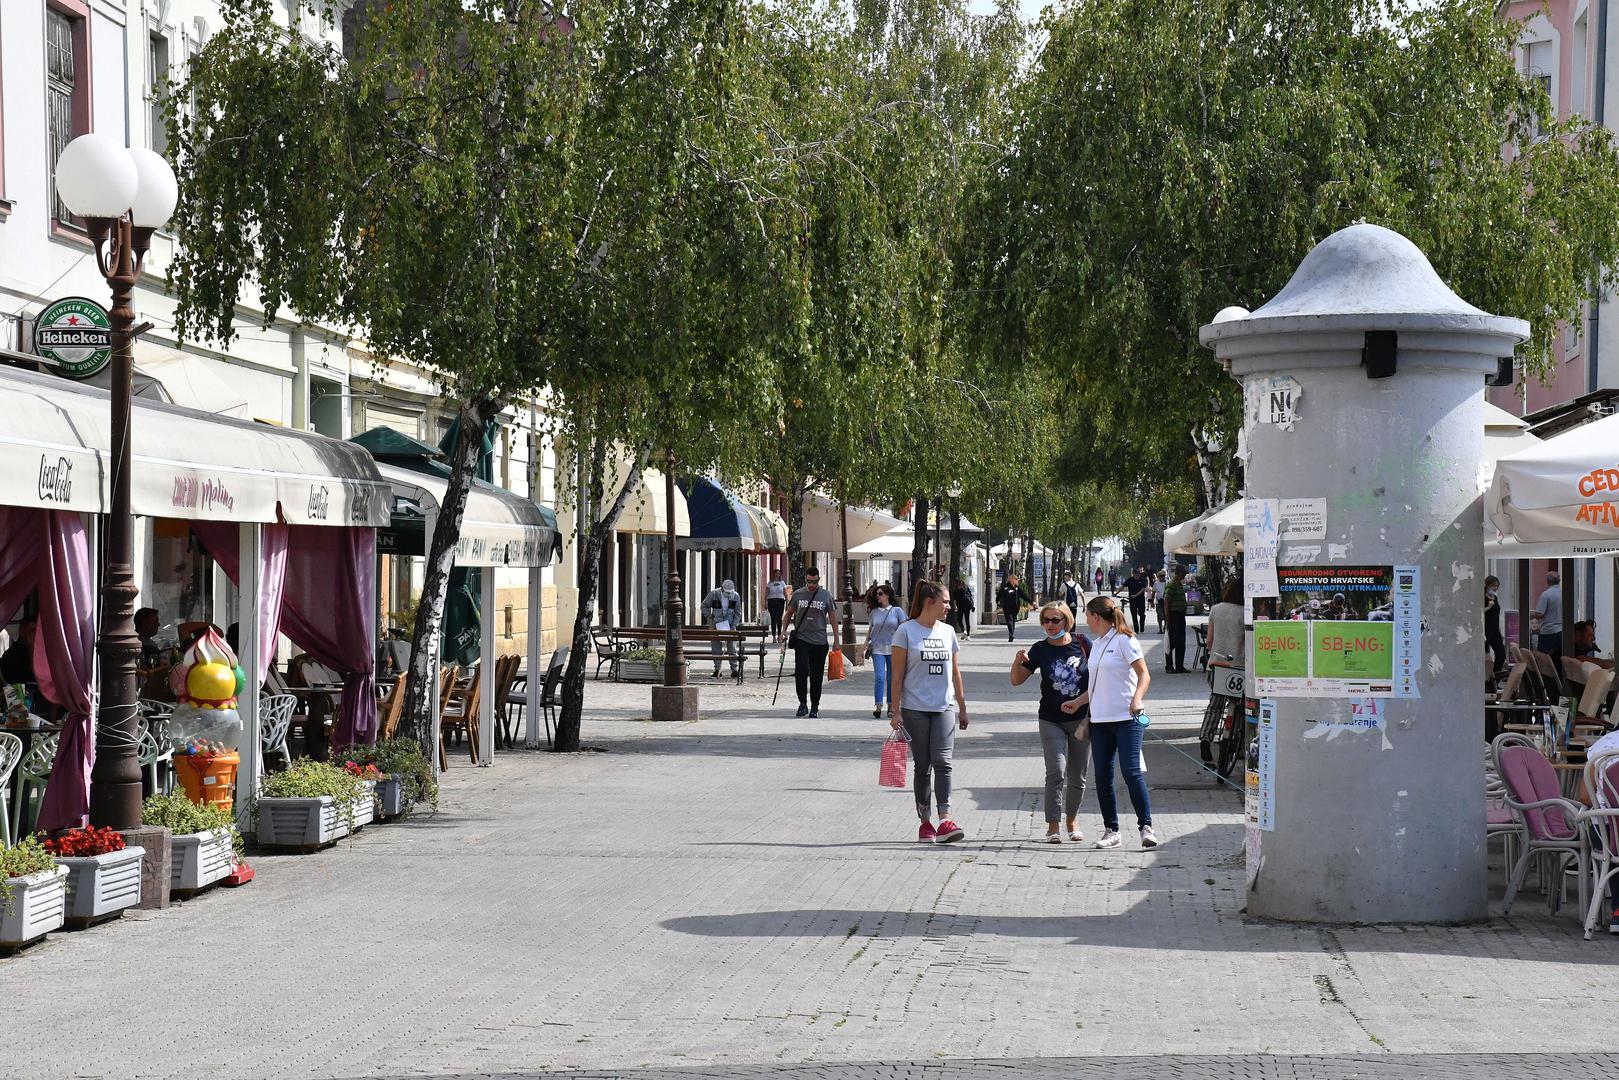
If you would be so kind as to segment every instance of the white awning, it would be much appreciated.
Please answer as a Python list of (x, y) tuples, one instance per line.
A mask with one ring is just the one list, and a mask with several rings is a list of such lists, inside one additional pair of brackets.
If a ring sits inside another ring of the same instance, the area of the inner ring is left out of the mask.
[[(475, 487), (469, 490), (455, 557), (456, 565), (465, 567), (494, 566), (531, 567), (551, 564), (555, 535), (540, 509), (532, 501), (500, 488)], [(380, 461), (375, 466), (391, 487), (395, 498), (404, 499), (423, 512), (437, 512), (443, 504), (448, 485), (448, 479)]]
[[(132, 420), (131, 506), (137, 515), (193, 520), (371, 526), (388, 524), (391, 499), (368, 453), (359, 447), (318, 435), (211, 415), (164, 403), (135, 399)], [(7, 369), (0, 372), (0, 414), (8, 417), (0, 447), (10, 447), (14, 464), (0, 470), (0, 503), (104, 512), (111, 498), (106, 466), (111, 439), (109, 394), (50, 375)]]
[(1619, 444), (1619, 416), (1608, 416), (1497, 459), (1493, 480), (1486, 497), (1486, 555), (1496, 558), (1561, 558), (1619, 554)]
[(914, 552), (915, 532), (909, 525), (850, 548), (850, 559), (876, 559), (909, 560)]
[[(618, 532), (660, 535), (666, 535), (668, 530), (667, 488), (663, 472), (652, 468), (642, 470), (639, 485), (630, 494), (615, 528)], [(690, 537), (691, 529), (686, 499), (676, 487), (674, 494), (676, 535)]]
[(843, 550), (842, 519), (847, 517), (848, 539), (851, 552), (861, 545), (901, 528), (910, 529), (909, 523), (882, 511), (858, 507), (849, 507), (841, 514), (839, 502), (825, 496), (810, 492), (804, 503), (802, 546), (805, 551), (839, 553)]
[(202, 355), (178, 350), (152, 342), (137, 342), (135, 348), (136, 369), (161, 384), (170, 402), (206, 413), (246, 420), (251, 419), (248, 397), (227, 380), (228, 364)]
[(788, 532), (785, 522), (781, 516), (768, 508), (748, 503), (745, 508), (753, 522), (755, 527), (755, 536), (759, 553), (785, 553), (788, 545)]

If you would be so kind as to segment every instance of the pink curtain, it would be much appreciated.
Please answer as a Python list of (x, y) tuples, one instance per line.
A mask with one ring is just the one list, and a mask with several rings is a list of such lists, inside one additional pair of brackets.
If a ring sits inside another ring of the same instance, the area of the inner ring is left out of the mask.
[[(282, 523), (263, 524), (261, 534), (259, 576), (259, 671), (268, 673), (274, 655), (276, 639), (281, 626), (290, 528)], [(240, 586), (239, 526), (231, 523), (195, 521), (190, 528), (233, 583)]]
[(48, 512), (33, 508), (0, 506), (0, 624), (9, 622), (39, 582), (39, 564), (45, 541), (45, 531), (41, 528), (40, 519)]
[(34, 651), (34, 668), (44, 697), (63, 707), (67, 713), (53, 767), (41, 804), (37, 828), (50, 831), (80, 827), (87, 823), (91, 771), (95, 755), (93, 728), (96, 631), (94, 623), (96, 585), (87, 535), (77, 512), (49, 511), (44, 513), (44, 550), (37, 564), (40, 607)]
[[(278, 609), (280, 631), (318, 662), (343, 673), (343, 707), (334, 730), (333, 746), (374, 742), (378, 725), (374, 681), (375, 629), (371, 625), (371, 610), (375, 600), (375, 530), (367, 528), (266, 525), (260, 579), (266, 586), (273, 581), (281, 582), (278, 600), (261, 587), (261, 610)], [(198, 521), (190, 527), (233, 582), (240, 582), (237, 526)], [(272, 566), (272, 550), (280, 565)], [(273, 641), (274, 630), (265, 639)]]

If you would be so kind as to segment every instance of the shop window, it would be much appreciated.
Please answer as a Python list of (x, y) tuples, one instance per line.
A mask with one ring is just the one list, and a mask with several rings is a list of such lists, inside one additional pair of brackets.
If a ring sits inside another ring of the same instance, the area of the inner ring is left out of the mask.
[(162, 33), (154, 30), (148, 34), (147, 65), (147, 105), (150, 149), (161, 155), (168, 156), (168, 131), (164, 113), (170, 94), (170, 43), (168, 37)]
[(172, 642), (177, 636), (177, 628), (181, 623), (195, 621), (213, 621), (213, 561), (198, 544), (185, 521), (159, 520), (154, 522), (152, 553), (152, 591), (150, 596), (141, 598), (140, 605), (155, 607), (166, 629), (161, 637)]
[(46, 85), (48, 137), (48, 167), (54, 222), (76, 228), (77, 224), (55, 193), (55, 162), (72, 138), (91, 131), (91, 94), (88, 9), (83, 0), (53, 0), (46, 8)]

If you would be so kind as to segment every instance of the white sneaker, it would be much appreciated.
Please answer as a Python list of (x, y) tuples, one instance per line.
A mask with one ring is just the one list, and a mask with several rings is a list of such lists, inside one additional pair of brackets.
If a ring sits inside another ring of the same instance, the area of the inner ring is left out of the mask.
[(1114, 848), (1120, 846), (1121, 842), (1120, 836), (1117, 830), (1113, 829), (1105, 829), (1101, 838), (1095, 843), (1098, 849)]
[(1142, 847), (1145, 849), (1150, 849), (1158, 846), (1158, 842), (1151, 825), (1141, 827), (1140, 831)]

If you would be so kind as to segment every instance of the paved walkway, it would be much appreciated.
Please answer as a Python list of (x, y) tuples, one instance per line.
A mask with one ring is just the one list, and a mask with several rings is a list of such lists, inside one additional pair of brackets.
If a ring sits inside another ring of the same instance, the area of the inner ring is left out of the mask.
[[(909, 796), (874, 785), (882, 723), (871, 718), (867, 670), (830, 690), (819, 721), (793, 719), (790, 676), (777, 709), (756, 677), (742, 689), (698, 675), (707, 715), (692, 726), (652, 726), (645, 688), (590, 684), (586, 740), (607, 753), (499, 755), (494, 769), (452, 768), (442, 814), (376, 828), (313, 857), (256, 856), (257, 882), (113, 925), (61, 935), (0, 964), (5, 1076), (328, 1077), (502, 1075), (696, 1066), (707, 1076), (974, 1076), (1036, 1069), (1069, 1075), (1092, 1069), (1063, 1059), (1147, 1054), (1140, 1076), (1386, 1076), (1412, 1054), (1594, 1053), (1612, 1047), (1619, 940), (1582, 942), (1573, 916), (1550, 920), (1532, 893), (1510, 918), (1475, 927), (1330, 929), (1258, 924), (1242, 918), (1239, 802), (1161, 742), (1147, 749), (1162, 848), (1143, 853), (1129, 828), (1124, 849), (1036, 845), (1041, 772), (1031, 683), (1013, 691), (1004, 677), (1013, 650), (989, 628), (966, 648), (974, 722), (958, 743), (958, 817), (969, 839), (949, 848), (916, 845)], [(1206, 689), (1196, 676), (1158, 676), (1150, 699), (1155, 737), (1192, 736)], [(1614, 1063), (1568, 1057), (1547, 1064), (1564, 1076), (1589, 1075)], [(1328, 1055), (1338, 1064), (1267, 1057), (1171, 1058), (1164, 1055)], [(1494, 1075), (1515, 1075), (1523, 1059), (1489, 1058)], [(1100, 827), (1087, 794), (1086, 831)]]

